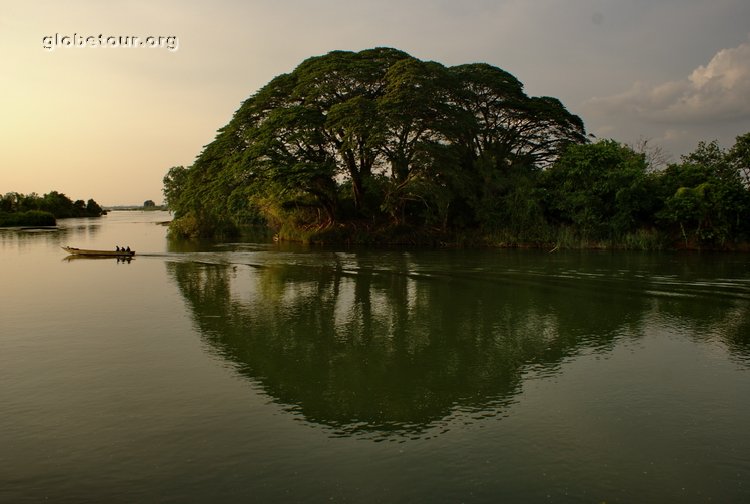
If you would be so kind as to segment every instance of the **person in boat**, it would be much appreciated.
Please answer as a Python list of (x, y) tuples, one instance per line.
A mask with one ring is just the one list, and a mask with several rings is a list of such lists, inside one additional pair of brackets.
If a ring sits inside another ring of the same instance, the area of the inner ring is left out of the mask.
[(130, 253), (131, 251), (130, 247), (128, 246), (127, 245), (126, 252)]
[(120, 247), (118, 246), (116, 246), (116, 251), (120, 252), (118, 251), (120, 251)]

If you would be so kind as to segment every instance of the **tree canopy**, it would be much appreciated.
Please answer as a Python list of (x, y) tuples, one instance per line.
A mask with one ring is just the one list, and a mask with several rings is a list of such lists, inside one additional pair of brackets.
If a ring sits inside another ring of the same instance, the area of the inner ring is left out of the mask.
[(104, 211), (95, 200), (90, 199), (86, 202), (79, 200), (74, 201), (62, 193), (52, 191), (41, 196), (35, 193), (26, 195), (15, 192), (9, 192), (0, 197), (0, 225), (55, 225), (55, 218), (86, 217), (100, 217)]
[(447, 67), (439, 63), (422, 61), (394, 48), (378, 48), (356, 52), (337, 51), (305, 60), (292, 72), (275, 78), (247, 100), (189, 168), (175, 167), (165, 176), (165, 197), (178, 218), (189, 219), (200, 228), (213, 230), (262, 218), (278, 226), (292, 222), (296, 227), (323, 229), (338, 223), (354, 221), (443, 227), (482, 222), (482, 202), (493, 179), (486, 171), (511, 172), (515, 169), (541, 170), (555, 161), (567, 145), (585, 142), (584, 124), (553, 97), (527, 97), (520, 82), (509, 73), (485, 63)]
[(175, 214), (172, 232), (191, 236), (230, 233), (247, 224), (267, 224), (283, 239), (373, 242), (460, 241), (470, 236), (507, 244), (595, 243), (628, 243), (635, 235), (644, 244), (682, 243), (686, 246), (723, 246), (748, 240), (750, 134), (738, 137), (736, 145), (726, 152), (715, 143), (700, 143), (696, 151), (663, 169), (654, 166), (654, 155), (609, 139), (590, 143), (581, 118), (569, 112), (557, 98), (527, 96), (520, 81), (508, 72), (483, 62), (451, 66), (420, 60), (394, 48), (376, 48), (358, 52), (336, 51), (307, 59), (289, 73), (279, 75), (247, 99), (189, 167), (172, 167), (164, 178), (165, 202)]

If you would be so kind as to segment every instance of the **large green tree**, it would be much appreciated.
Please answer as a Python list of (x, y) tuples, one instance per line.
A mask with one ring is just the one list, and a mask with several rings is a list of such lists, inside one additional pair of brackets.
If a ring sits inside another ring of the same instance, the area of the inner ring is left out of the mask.
[(550, 165), (568, 144), (585, 142), (583, 123), (556, 99), (527, 97), (518, 80), (503, 70), (482, 63), (449, 68), (434, 62), (425, 62), (393, 48), (376, 48), (358, 52), (337, 51), (305, 60), (291, 73), (278, 76), (244, 102), (234, 116), (186, 171), (170, 171), (165, 180), (165, 198), (179, 219), (189, 218), (206, 230), (239, 223), (244, 212), (259, 214), (278, 225), (291, 222), (298, 227), (324, 228), (342, 222), (398, 223), (414, 226), (438, 224), (443, 227), (486, 224), (500, 206), (508, 204), (508, 180), (521, 172), (534, 173)]

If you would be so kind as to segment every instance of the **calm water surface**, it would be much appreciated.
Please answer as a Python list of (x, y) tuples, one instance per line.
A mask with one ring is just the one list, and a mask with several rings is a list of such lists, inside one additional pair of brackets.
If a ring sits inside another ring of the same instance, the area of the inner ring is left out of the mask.
[[(750, 502), (750, 255), (567, 253), (484, 250), (321, 250), (256, 243), (222, 243), (199, 247), (167, 242), (163, 212), (114, 212), (102, 219), (60, 220), (60, 229), (41, 231), (0, 230), (0, 502), (460, 502)], [(66, 259), (61, 244), (89, 249), (129, 245), (140, 253), (129, 264), (110, 259)]]

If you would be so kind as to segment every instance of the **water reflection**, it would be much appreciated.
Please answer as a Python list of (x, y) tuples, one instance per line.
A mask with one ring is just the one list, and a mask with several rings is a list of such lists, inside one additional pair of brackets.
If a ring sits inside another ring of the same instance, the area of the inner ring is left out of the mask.
[(36, 229), (26, 229), (0, 228), (0, 250), (11, 252), (12, 251), (19, 251), (24, 252), (41, 244), (46, 245), (55, 245), (60, 242), (60, 238), (66, 230), (58, 228)]
[[(0, 228), (0, 251), (17, 252), (24, 254), (33, 250), (40, 251), (49, 248), (59, 254), (59, 246), (71, 245), (83, 248), (112, 249), (121, 244), (137, 247), (138, 253), (160, 254), (164, 252), (165, 244), (163, 223), (171, 217), (167, 212), (157, 211), (144, 212), (134, 211), (114, 211), (103, 217), (59, 219), (56, 227), (42, 228)], [(131, 244), (127, 237), (134, 240)]]
[(48, 245), (58, 245), (67, 241), (74, 240), (93, 241), (100, 234), (103, 224), (100, 218), (58, 219), (58, 225), (53, 227), (32, 227), (0, 228), (0, 248), (11, 250), (15, 249), (23, 251), (32, 247), (36, 247), (41, 244)]
[(115, 262), (118, 264), (130, 264), (135, 258), (131, 256), (104, 256), (82, 255), (68, 255), (61, 260), (67, 262), (80, 261), (84, 262), (89, 261), (108, 261)]
[(331, 427), (342, 434), (412, 435), (438, 425), (456, 411), (473, 410), (500, 415), (518, 392), (524, 372), (555, 373), (564, 360), (582, 352), (605, 352), (621, 339), (638, 339), (655, 319), (685, 324), (693, 338), (717, 337), (747, 363), (750, 290), (741, 283), (703, 285), (684, 276), (684, 263), (660, 277), (648, 273), (648, 265), (632, 264), (616, 269), (587, 260), (588, 267), (568, 262), (562, 267), (552, 258), (530, 265), (503, 261), (502, 268), (488, 260), (467, 261), (465, 257), (425, 254), (419, 257), (405, 252), (344, 254), (328, 253), (274, 255), (258, 251), (232, 256), (225, 253), (196, 261), (168, 262), (167, 267), (194, 315), (199, 330), (214, 351), (235, 365), (241, 374), (260, 384), (268, 395), (309, 421)]

